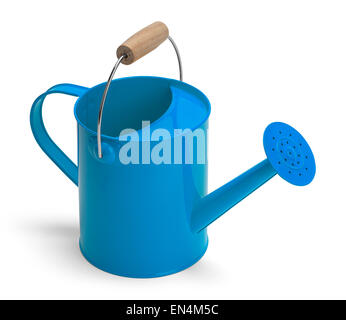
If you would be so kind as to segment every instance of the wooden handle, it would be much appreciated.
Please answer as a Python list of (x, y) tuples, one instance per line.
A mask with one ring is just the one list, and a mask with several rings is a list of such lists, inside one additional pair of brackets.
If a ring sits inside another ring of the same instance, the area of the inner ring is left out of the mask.
[(144, 28), (136, 33), (128, 39), (121, 45), (117, 48), (117, 57), (119, 58), (123, 55), (127, 55), (122, 61), (123, 64), (127, 65), (131, 64), (156, 48), (163, 42), (168, 38), (169, 34), (168, 28), (164, 23), (160, 22), (155, 22), (150, 25)]

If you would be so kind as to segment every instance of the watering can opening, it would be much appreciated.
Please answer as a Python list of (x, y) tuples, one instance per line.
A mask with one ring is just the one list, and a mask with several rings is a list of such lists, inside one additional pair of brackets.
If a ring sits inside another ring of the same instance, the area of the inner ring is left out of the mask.
[[(112, 81), (104, 109), (104, 113), (102, 127), (102, 134), (111, 138), (116, 138), (123, 129), (130, 128), (138, 131), (142, 125), (142, 120), (153, 122), (160, 118), (167, 110), (171, 103), (172, 97), (168, 82), (162, 81), (158, 78), (150, 77), (129, 77), (119, 79)], [(92, 88), (77, 100), (75, 108), (75, 115), (78, 122), (87, 129), (96, 132), (98, 112), (101, 99), (105, 84), (105, 82)]]
[[(210, 103), (206, 96), (200, 91), (192, 86), (180, 81), (166, 78), (146, 76), (141, 76), (137, 77), (129, 77), (113, 80), (110, 86), (105, 104), (102, 125), (102, 136), (112, 139), (117, 139), (122, 130), (127, 129), (132, 129), (138, 131), (142, 129), (143, 121), (149, 122), (152, 128), (162, 128), (167, 130), (172, 133), (175, 128), (183, 129), (188, 128), (192, 130), (198, 127), (208, 119), (210, 112)], [(90, 89), (77, 100), (75, 107), (75, 115), (76, 119), (80, 125), (89, 131), (96, 134), (97, 126), (97, 119), (100, 103), (105, 86), (105, 82)]]

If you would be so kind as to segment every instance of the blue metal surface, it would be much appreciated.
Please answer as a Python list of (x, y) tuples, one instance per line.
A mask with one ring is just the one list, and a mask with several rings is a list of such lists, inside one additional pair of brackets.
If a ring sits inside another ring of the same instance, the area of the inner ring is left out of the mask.
[[(68, 177), (79, 186), (80, 220), (80, 248), (87, 260), (100, 269), (119, 275), (133, 277), (156, 277), (177, 272), (190, 266), (200, 259), (206, 250), (208, 242), (206, 230), (199, 233), (192, 232), (190, 226), (190, 214), (192, 206), (207, 193), (207, 164), (171, 165), (135, 164), (123, 165), (117, 156), (119, 150), (124, 143), (118, 139), (119, 132), (125, 128), (140, 129), (142, 120), (150, 120), (152, 129), (163, 127), (171, 132), (176, 128), (200, 128), (207, 134), (210, 105), (208, 99), (198, 90), (180, 81), (153, 77), (133, 77), (113, 80), (105, 107), (102, 138), (104, 157), (97, 159), (96, 129), (98, 107), (104, 84), (89, 89), (68, 85), (55, 86), (36, 100), (31, 111), (31, 124), (34, 135), (40, 146)], [(76, 167), (51, 140), (45, 131), (42, 120), (42, 105), (45, 95), (55, 92), (77, 95), (81, 94), (75, 105), (75, 113), (78, 124), (78, 179)], [(151, 143), (152, 149), (156, 143)]]
[(193, 231), (197, 232), (203, 229), (238, 203), (278, 173), (280, 177), (292, 184), (302, 186), (309, 184), (314, 178), (316, 168), (313, 154), (308, 144), (298, 131), (284, 123), (276, 122), (269, 125), (266, 129), (264, 133), (263, 139), (265, 151), (268, 158), (264, 160), (238, 177), (211, 193), (202, 198), (193, 209), (191, 220), (191, 226)]
[(250, 194), (270, 179), (276, 175), (276, 171), (271, 165), (268, 160), (264, 160), (239, 176), (213, 192), (202, 198), (194, 208), (192, 213), (191, 224), (192, 230), (196, 232), (202, 230)]
[[(282, 176), (281, 169), (272, 164), (273, 155), (237, 178), (207, 196), (207, 163), (198, 164), (193, 153), (194, 160), (192, 164), (144, 164), (143, 153), (149, 140), (141, 126), (143, 120), (151, 121), (151, 131), (162, 127), (171, 134), (171, 145), (172, 151), (175, 141), (173, 134), (175, 129), (200, 129), (204, 134), (206, 146), (210, 104), (205, 95), (195, 88), (183, 82), (170, 79), (154, 77), (130, 77), (115, 80), (111, 83), (103, 115), (102, 138), (103, 159), (98, 159), (96, 133), (98, 108), (105, 84), (101, 84), (90, 89), (68, 84), (57, 85), (36, 99), (33, 105), (30, 117), (32, 130), (35, 138), (42, 149), (52, 160), (79, 188), (80, 220), (80, 247), (83, 254), (90, 263), (103, 270), (114, 274), (131, 277), (157, 277), (177, 272), (190, 266), (200, 259), (207, 249), (208, 241), (206, 227), (212, 222), (276, 174), (277, 169)], [(78, 167), (55, 145), (46, 132), (42, 119), (42, 105), (46, 96), (52, 93), (63, 93), (79, 97), (74, 110), (78, 125)], [(138, 134), (140, 163), (124, 165), (119, 158), (119, 151), (126, 142), (119, 139), (120, 131), (126, 128), (134, 128)], [(151, 142), (149, 147), (152, 151), (159, 142)], [(304, 144), (304, 154), (311, 155)], [(181, 157), (185, 160), (186, 152), (183, 148)], [(174, 163), (174, 151), (170, 161)]]
[(316, 168), (314, 156), (308, 144), (299, 132), (287, 124), (279, 122), (276, 122), (271, 124), (266, 128), (263, 139), (265, 151), (269, 161), (281, 177), (293, 185), (304, 186), (310, 183), (315, 176)]

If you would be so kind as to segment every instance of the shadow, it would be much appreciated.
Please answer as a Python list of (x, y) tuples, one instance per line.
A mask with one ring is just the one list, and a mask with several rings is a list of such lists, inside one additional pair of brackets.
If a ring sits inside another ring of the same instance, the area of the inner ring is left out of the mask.
[[(224, 281), (223, 268), (221, 268), (219, 264), (216, 264), (211, 260), (206, 257), (201, 257), (203, 258), (189, 268), (184, 270), (183, 273), (184, 278), (192, 282), (198, 282), (203, 281), (205, 284), (214, 285), (223, 281)], [(206, 256), (207, 254), (209, 252), (206, 252)]]
[(54, 269), (60, 269), (65, 273), (79, 274), (84, 273), (93, 274), (96, 268), (90, 268), (90, 264), (86, 262), (79, 249), (79, 229), (78, 225), (64, 222), (53, 222), (43, 221), (28, 221), (20, 225), (21, 230), (36, 241), (38, 253), (42, 255), (42, 259), (44, 259), (49, 263), (51, 263)]
[(53, 223), (55, 224), (39, 223), (35, 223), (30, 226), (31, 231), (38, 232), (48, 237), (54, 237), (74, 239), (78, 239), (79, 235), (79, 230), (78, 226), (68, 224), (64, 224), (60, 223), (61, 224)]
[(46, 220), (35, 221), (30, 220), (21, 223), (18, 227), (30, 237), (32, 237), (36, 246), (35, 250), (42, 256), (46, 263), (51, 264), (51, 268), (57, 273), (69, 274), (74, 276), (102, 279), (109, 281), (110, 279), (120, 284), (132, 285), (136, 288), (141, 287), (145, 289), (149, 281), (151, 286), (158, 286), (158, 290), (163, 283), (177, 282), (202, 283), (211, 285), (218, 283), (222, 280), (219, 267), (204, 257), (192, 266), (177, 273), (163, 277), (148, 279), (143, 279), (129, 278), (113, 275), (98, 269), (89, 263), (83, 256), (79, 248), (79, 225), (66, 222), (53, 222)]

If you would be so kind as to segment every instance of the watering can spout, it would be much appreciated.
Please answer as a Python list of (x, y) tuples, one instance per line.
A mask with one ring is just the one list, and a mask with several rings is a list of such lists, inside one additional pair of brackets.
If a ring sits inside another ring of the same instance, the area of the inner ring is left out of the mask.
[(277, 122), (269, 125), (265, 131), (263, 141), (267, 158), (258, 164), (213, 192), (205, 196), (197, 203), (193, 209), (191, 217), (191, 231), (198, 232), (202, 230), (254, 191), (277, 174), (285, 180), (295, 185), (302, 186), (309, 184), (313, 180), (316, 170), (314, 156), (309, 146), (305, 140), (295, 129), (284, 123)]
[(266, 159), (255, 166), (208, 195), (202, 198), (193, 210), (191, 224), (192, 230), (197, 232), (203, 229), (238, 203), (266, 182), (271, 178), (276, 175), (276, 172), (267, 159)]

